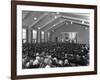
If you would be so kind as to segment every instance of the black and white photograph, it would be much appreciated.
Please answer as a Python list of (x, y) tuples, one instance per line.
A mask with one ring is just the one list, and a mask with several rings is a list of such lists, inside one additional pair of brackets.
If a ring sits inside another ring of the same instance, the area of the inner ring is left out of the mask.
[(97, 18), (96, 14), (97, 10), (96, 6), (84, 5), (65, 4), (53, 3), (32, 2), (19, 2), (21, 1), (13, 3), (12, 12), (12, 40), (12, 77), (19, 79), (26, 78), (36, 78), (51, 77), (68, 76), (79, 75), (83, 75), (96, 74), (97, 68), (97, 60), (96, 62), (97, 56), (97, 45), (96, 41), (97, 37), (96, 33), (97, 27)]
[(67, 11), (65, 12), (55, 12), (37, 11), (24, 11), (23, 9), (22, 14), (22, 69), (26, 69), (43, 68), (47, 68), (66, 67), (72, 67), (87, 66), (89, 65), (90, 45), (89, 40), (90, 22), (90, 14), (88, 13), (68, 13)]
[[(35, 71), (38, 75), (37, 71), (41, 71), (44, 73), (55, 71), (56, 72), (63, 71), (67, 70), (68, 72), (79, 71), (87, 71), (88, 67), (90, 67), (90, 69), (95, 69), (92, 67), (94, 64), (94, 38), (93, 40), (94, 32), (94, 21), (94, 11), (89, 9), (68, 8), (63, 8), (47, 7), (43, 7), (43, 5), (41, 10), (40, 7), (41, 6), (18, 6), (17, 19), (18, 37), (17, 42), (18, 40), (18, 51), (20, 51), (18, 54), (18, 61), (17, 61), (19, 65), (21, 70), (24, 71), (28, 70), (28, 72)], [(19, 48), (19, 45), (20, 46), (22, 47)]]

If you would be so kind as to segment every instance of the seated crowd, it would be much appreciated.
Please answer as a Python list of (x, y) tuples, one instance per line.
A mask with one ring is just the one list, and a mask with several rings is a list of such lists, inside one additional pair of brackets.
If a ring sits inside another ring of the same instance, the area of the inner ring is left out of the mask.
[(23, 44), (23, 45), (22, 49), (23, 47), (22, 60), (22, 67), (23, 69), (34, 68), (46, 68), (61, 67), (65, 67), (80, 66), (85, 66), (89, 65), (89, 47), (85, 44), (68, 43), (53, 43), (49, 42), (51, 43), (35, 43), (31, 44), (27, 43)]

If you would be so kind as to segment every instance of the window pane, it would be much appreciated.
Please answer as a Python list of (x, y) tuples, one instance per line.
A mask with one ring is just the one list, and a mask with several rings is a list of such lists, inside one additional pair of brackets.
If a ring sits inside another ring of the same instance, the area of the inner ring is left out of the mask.
[(37, 37), (37, 31), (35, 30), (33, 30), (33, 39), (36, 39)]
[(26, 33), (26, 29), (23, 29), (23, 33)]
[(24, 29), (23, 28), (22, 39), (26, 39), (26, 29)]
[(23, 33), (23, 39), (26, 39), (26, 33)]
[(42, 30), (41, 35), (41, 39), (44, 39), (44, 32)]
[(72, 39), (74, 40), (76, 37), (76, 33), (74, 32), (72, 32)]

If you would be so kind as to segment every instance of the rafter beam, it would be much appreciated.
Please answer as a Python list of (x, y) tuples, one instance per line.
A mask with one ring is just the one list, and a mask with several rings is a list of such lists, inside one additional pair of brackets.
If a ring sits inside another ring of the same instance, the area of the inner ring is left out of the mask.
[(54, 25), (56, 26), (51, 26), (51, 27), (45, 30), (46, 31), (50, 30), (51, 28), (55, 27), (60, 24), (66, 21), (64, 20), (60, 21), (59, 22)]
[(62, 18), (75, 20), (88, 22), (89, 24), (89, 20), (82, 19), (73, 17), (66, 16), (62, 16)]
[(79, 22), (72, 20), (68, 20), (66, 19), (67, 22), (70, 22), (82, 25), (90, 27), (89, 26), (89, 24), (84, 24), (86, 23)]
[(55, 17), (42, 26), (41, 25), (41, 30), (43, 28), (52, 22), (62, 16), (57, 16), (57, 18), (55, 18)]
[(48, 13), (44, 13), (41, 17), (40, 16), (38, 20), (37, 20), (29, 26), (30, 28), (34, 26), (35, 25), (46, 16), (48, 15)]

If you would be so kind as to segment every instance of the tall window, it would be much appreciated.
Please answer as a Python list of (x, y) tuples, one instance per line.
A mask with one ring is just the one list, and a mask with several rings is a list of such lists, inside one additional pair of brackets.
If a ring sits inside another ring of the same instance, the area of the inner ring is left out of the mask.
[(70, 32), (69, 34), (70, 38), (69, 36), (71, 42), (74, 41), (72, 42), (76, 43), (76, 39), (77, 35), (76, 37), (77, 33), (75, 32)]
[(35, 30), (32, 31), (33, 36), (32, 41), (34, 43), (36, 43), (37, 39), (37, 31)]
[(71, 34), (72, 36), (73, 41), (76, 37), (76, 32), (72, 32)]
[(41, 35), (41, 41), (44, 42), (44, 32), (42, 30)]
[(26, 43), (27, 40), (25, 39), (27, 39), (26, 34), (26, 29), (23, 29), (22, 32), (22, 42), (25, 43)]

